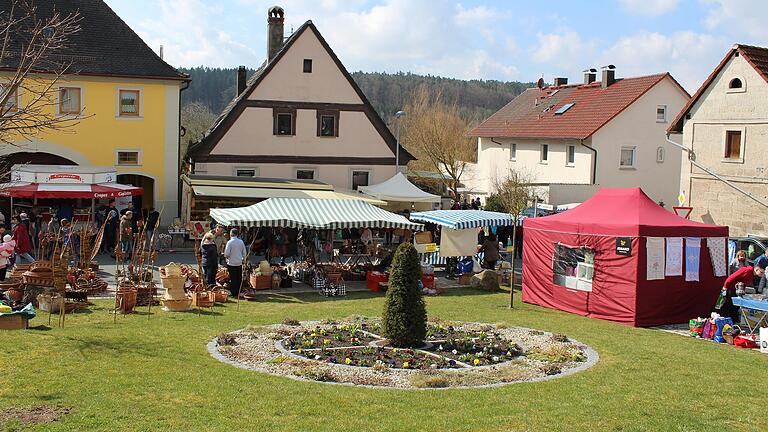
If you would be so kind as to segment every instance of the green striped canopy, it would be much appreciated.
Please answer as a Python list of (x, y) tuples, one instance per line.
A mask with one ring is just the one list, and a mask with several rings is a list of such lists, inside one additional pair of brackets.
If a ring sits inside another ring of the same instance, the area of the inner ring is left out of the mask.
[(225, 209), (221, 208), (210, 209), (210, 215), (217, 222), (226, 226), (269, 227), (303, 228), (316, 229), (361, 228), (399, 228), (419, 231), (423, 230), (423, 225), (412, 222), (402, 216), (382, 209), (360, 200), (272, 198), (247, 207)]

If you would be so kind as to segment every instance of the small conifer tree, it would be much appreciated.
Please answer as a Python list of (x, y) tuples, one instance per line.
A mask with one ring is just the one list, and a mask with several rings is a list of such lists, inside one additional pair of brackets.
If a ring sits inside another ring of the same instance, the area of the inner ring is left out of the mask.
[(393, 258), (388, 290), (386, 296), (382, 324), (383, 334), (394, 347), (416, 347), (421, 345), (426, 335), (426, 323), (427, 317), (425, 304), (419, 284), (421, 277), (421, 269), (417, 251), (411, 243), (403, 243), (398, 247)]

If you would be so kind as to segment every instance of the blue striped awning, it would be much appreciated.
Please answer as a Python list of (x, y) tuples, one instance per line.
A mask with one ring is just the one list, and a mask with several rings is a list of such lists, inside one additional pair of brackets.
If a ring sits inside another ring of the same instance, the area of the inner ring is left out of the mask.
[(459, 229), (476, 228), (490, 226), (510, 226), (515, 224), (511, 215), (505, 213), (484, 211), (480, 210), (436, 210), (421, 212), (411, 213), (410, 219), (419, 221), (432, 223), (453, 229)]
[(419, 231), (423, 229), (423, 225), (412, 222), (400, 215), (381, 209), (363, 201), (355, 200), (331, 199), (313, 199), (272, 198), (247, 207), (225, 209), (221, 208), (210, 209), (210, 216), (219, 223), (226, 226), (267, 227), (304, 228), (313, 229), (370, 228), (398, 228)]

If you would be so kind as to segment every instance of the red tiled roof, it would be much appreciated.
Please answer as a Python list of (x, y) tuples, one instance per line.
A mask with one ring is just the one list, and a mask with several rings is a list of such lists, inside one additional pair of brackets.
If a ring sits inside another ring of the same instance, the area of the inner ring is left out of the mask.
[[(593, 134), (667, 76), (684, 91), (668, 73), (620, 79), (603, 90), (599, 81), (588, 85), (569, 85), (565, 86), (528, 89), (472, 130), (470, 135), (482, 137), (553, 138), (586, 139)], [(575, 104), (562, 115), (554, 114), (558, 109), (569, 103)]]
[(723, 59), (712, 72), (697, 91), (680, 112), (667, 130), (668, 133), (681, 133), (683, 128), (683, 120), (685, 116), (721, 71), (732, 56), (737, 52), (761, 75), (768, 83), (768, 48), (739, 44), (735, 44)]

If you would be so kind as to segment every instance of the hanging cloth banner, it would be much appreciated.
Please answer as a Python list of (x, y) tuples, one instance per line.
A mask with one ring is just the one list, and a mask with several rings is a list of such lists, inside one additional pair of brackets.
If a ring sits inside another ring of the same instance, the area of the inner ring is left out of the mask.
[(727, 274), (726, 251), (726, 238), (722, 237), (718, 238), (707, 238), (706, 240), (712, 262), (715, 277), (725, 277)]
[(683, 276), (683, 238), (679, 237), (666, 238), (666, 265), (665, 276)]
[(699, 281), (700, 254), (701, 250), (701, 238), (691, 237), (687, 237), (685, 240), (685, 252), (686, 262), (685, 281)]
[(444, 227), (441, 231), (441, 239), (439, 253), (441, 257), (470, 256), (474, 256), (477, 251), (477, 242), (478, 228), (472, 228), (456, 230)]
[(664, 238), (652, 237), (646, 238), (647, 270), (646, 280), (663, 280), (665, 276), (665, 248)]

